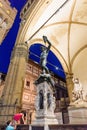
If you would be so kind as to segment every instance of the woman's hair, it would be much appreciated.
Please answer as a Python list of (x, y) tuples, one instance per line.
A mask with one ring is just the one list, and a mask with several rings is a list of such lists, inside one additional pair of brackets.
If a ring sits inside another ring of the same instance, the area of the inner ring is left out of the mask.
[(12, 120), (8, 120), (6, 124), (9, 125), (11, 121)]
[(26, 117), (26, 112), (27, 111), (23, 110), (20, 112), (24, 114), (24, 117)]

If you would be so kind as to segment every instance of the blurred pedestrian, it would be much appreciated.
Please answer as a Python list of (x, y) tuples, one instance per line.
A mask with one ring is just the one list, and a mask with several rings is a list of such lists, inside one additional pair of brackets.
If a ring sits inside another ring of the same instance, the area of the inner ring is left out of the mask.
[(18, 124), (26, 124), (26, 111), (21, 111), (21, 112), (14, 115), (13, 118), (16, 122)]
[(16, 130), (16, 124), (14, 124), (13, 120), (11, 120), (13, 121), (9, 120), (8, 119), (7, 124), (6, 130)]

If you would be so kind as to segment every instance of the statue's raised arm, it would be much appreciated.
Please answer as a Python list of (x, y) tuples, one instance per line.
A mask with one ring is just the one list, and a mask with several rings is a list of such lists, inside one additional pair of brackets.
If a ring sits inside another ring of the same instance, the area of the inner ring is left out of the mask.
[(51, 43), (49, 41), (46, 36), (43, 36), (43, 41), (46, 43), (48, 43), (48, 47), (44, 46), (41, 46), (41, 52), (42, 50), (40, 57), (40, 64), (42, 68), (42, 72), (45, 73), (49, 73), (49, 71), (46, 65), (47, 63), (47, 58), (49, 51), (51, 47)]

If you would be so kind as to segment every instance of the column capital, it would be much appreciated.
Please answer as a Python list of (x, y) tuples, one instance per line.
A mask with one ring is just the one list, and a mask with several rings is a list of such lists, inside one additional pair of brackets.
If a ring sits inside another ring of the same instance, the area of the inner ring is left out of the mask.
[(28, 45), (25, 43), (18, 43), (20, 44), (16, 44), (14, 48), (12, 53), (11, 58), (12, 59), (15, 57), (23, 57), (27, 58), (28, 56), (29, 51), (28, 50)]
[(66, 79), (74, 78), (73, 77), (73, 73), (66, 73)]

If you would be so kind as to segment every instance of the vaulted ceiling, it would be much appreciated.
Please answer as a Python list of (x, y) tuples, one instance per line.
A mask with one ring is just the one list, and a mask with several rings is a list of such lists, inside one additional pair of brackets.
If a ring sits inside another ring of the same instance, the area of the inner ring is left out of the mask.
[(24, 34), (23, 30), (22, 31), (19, 40), (20, 41), (28, 41), (29, 47), (31, 44), (38, 43), (42, 43), (42, 36), (45, 35), (47, 36), (49, 40), (52, 44), (51, 50), (56, 56), (59, 60), (65, 72), (69, 73), (73, 73), (75, 77), (78, 77), (85, 87), (86, 86), (87, 86), (87, 43), (87, 0), (42, 0), (38, 0), (38, 2), (32, 4), (28, 11), (28, 15), (24, 15), (25, 17), (22, 17), (22, 21), (25, 18), (26, 20), (25, 24), (23, 29), (27, 28)]

